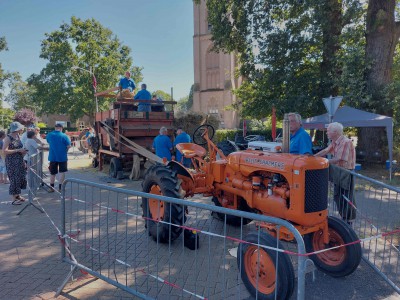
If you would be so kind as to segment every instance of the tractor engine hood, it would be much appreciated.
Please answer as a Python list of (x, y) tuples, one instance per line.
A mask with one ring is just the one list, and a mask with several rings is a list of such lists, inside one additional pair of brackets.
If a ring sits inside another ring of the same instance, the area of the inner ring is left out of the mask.
[(329, 166), (328, 159), (306, 155), (298, 155), (286, 153), (276, 153), (253, 150), (247, 150), (245, 151), (231, 153), (227, 158), (228, 164), (234, 171), (242, 173), (242, 175), (247, 176), (255, 171), (260, 170), (283, 174), (287, 173), (291, 174), (294, 169), (299, 170), (310, 170), (323, 169)]

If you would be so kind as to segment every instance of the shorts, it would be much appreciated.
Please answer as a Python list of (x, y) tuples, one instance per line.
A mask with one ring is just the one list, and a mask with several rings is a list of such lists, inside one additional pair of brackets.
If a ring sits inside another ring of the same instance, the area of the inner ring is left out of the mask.
[(50, 162), (49, 169), (51, 175), (55, 175), (59, 173), (64, 173), (68, 171), (67, 166), (67, 161), (65, 162)]
[(5, 174), (7, 174), (6, 166), (5, 165), (1, 165), (0, 163), (0, 173)]

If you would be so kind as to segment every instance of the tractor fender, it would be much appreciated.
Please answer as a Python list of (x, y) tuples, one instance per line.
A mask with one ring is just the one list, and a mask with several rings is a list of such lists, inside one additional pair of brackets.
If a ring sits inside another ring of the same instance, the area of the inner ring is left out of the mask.
[(176, 172), (178, 174), (187, 177), (191, 179), (194, 185), (194, 179), (192, 175), (187, 169), (187, 168), (178, 162), (176, 161), (171, 161), (167, 164), (171, 169), (171, 170)]

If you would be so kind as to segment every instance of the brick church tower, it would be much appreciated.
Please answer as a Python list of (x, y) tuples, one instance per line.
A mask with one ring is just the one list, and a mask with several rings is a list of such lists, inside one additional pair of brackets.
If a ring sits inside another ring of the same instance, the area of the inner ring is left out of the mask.
[(201, 0), (200, 4), (193, 4), (194, 8), (194, 33), (193, 40), (194, 62), (194, 82), (193, 105), (193, 111), (200, 111), (205, 113), (218, 115), (221, 120), (220, 128), (237, 128), (239, 125), (239, 117), (237, 112), (230, 110), (225, 107), (229, 106), (236, 100), (234, 95), (232, 95), (231, 90), (236, 88), (241, 84), (241, 79), (235, 78), (234, 73), (236, 65), (235, 54), (228, 54), (212, 52), (210, 50), (212, 46), (210, 26), (207, 20), (207, 15), (206, 0)]

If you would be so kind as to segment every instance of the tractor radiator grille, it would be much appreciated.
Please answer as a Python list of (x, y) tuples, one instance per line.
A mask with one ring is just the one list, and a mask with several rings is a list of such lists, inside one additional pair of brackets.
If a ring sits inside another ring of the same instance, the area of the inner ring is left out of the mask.
[(309, 213), (321, 211), (327, 209), (328, 187), (328, 168), (324, 169), (316, 170), (305, 170), (305, 213)]

